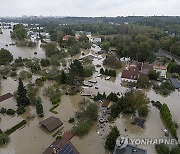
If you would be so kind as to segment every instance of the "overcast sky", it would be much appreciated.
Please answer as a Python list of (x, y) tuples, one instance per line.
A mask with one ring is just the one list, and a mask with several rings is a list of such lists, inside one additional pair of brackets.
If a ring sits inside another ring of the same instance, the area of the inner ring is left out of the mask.
[(50, 16), (48, 15), (57, 16), (124, 16), (133, 15), (180, 15), (180, 0), (0, 0), (0, 16), (12, 16), (33, 15), (37, 15)]

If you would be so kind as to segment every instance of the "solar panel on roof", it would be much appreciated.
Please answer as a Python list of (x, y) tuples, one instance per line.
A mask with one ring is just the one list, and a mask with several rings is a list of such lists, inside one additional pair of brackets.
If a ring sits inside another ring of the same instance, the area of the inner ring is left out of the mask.
[(67, 145), (64, 145), (62, 149), (57, 153), (59, 154), (75, 154), (74, 150), (73, 150), (69, 144), (65, 144)]

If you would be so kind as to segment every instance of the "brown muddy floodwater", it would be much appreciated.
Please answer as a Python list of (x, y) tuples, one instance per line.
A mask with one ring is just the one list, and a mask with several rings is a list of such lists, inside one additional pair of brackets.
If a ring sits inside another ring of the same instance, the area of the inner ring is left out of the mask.
[[(78, 104), (84, 98), (78, 94), (75, 96), (68, 96), (64, 95), (62, 96), (60, 105), (55, 109), (59, 113), (55, 115), (49, 111), (50, 107), (52, 106), (50, 101), (45, 97), (44, 97), (42, 92), (44, 87), (43, 86), (39, 92), (39, 95), (42, 99), (44, 110), (44, 118), (37, 118), (36, 113), (35, 107), (31, 106), (26, 108), (26, 113), (21, 116), (9, 116), (1, 115), (0, 127), (3, 131), (13, 126), (22, 120), (30, 116), (35, 118), (30, 119), (25, 127), (17, 131), (10, 135), (11, 141), (0, 149), (0, 154), (41, 154), (54, 140), (51, 133), (49, 133), (39, 125), (39, 122), (51, 116), (55, 116), (61, 119), (64, 123), (63, 127), (64, 127), (63, 131), (70, 130), (72, 127), (72, 125), (68, 123), (69, 118), (74, 116), (75, 112), (79, 108)], [(127, 136), (130, 138), (165, 138), (163, 131), (165, 128), (160, 118), (159, 111), (154, 107), (150, 104), (150, 113), (146, 121), (144, 130), (139, 127), (131, 124), (132, 118), (130, 115), (120, 115), (114, 123), (112, 124), (107, 123), (103, 128), (98, 128), (98, 123), (93, 127), (89, 134), (82, 138), (74, 137), (71, 141), (77, 149), (81, 154), (103, 154), (107, 153), (104, 147), (105, 138), (109, 131), (111, 126), (117, 126), (122, 136)], [(106, 92), (107, 95), (111, 92), (116, 92), (123, 93), (129, 89), (121, 86), (121, 70), (117, 70), (118, 74), (116, 78), (112, 78), (108, 81), (104, 79), (107, 76), (97, 77), (99, 73), (100, 68), (96, 67), (96, 71), (92, 77), (85, 79), (88, 80), (95, 80), (98, 82), (93, 86), (97, 86), (100, 89), (96, 89), (93, 87), (83, 87), (84, 92), (88, 92), (94, 94)], [(8, 49), (14, 56), (14, 58), (21, 56), (24, 58), (34, 57), (41, 58), (45, 58), (44, 51), (38, 47), (34, 49), (11, 46), (6, 47), (5, 45), (14, 42), (10, 38), (9, 33), (10, 35), (10, 30), (3, 30), (4, 34), (0, 36), (0, 48), (3, 47)], [(171, 111), (173, 118), (176, 122), (180, 122), (180, 116), (179, 112), (180, 108), (180, 93), (176, 91), (167, 97), (163, 97), (157, 94), (152, 90), (148, 90), (150, 91), (145, 91), (150, 99), (156, 101), (158, 100), (162, 103), (167, 103)], [(13, 93), (17, 88), (18, 83), (13, 78), (9, 77), (7, 80), (1, 79), (0, 95), (10, 92)], [(16, 101), (12, 98), (0, 103), (0, 107), (16, 109)], [(143, 145), (139, 146), (148, 150), (148, 154), (155, 154), (155, 150), (153, 145)], [(103, 60), (94, 59), (93, 62), (94, 65), (101, 64), (102, 66)], [(180, 138), (180, 130), (178, 129), (177, 133)], [(47, 82), (46, 81), (45, 86), (47, 86), (51, 83)], [(72, 58), (79, 58), (80, 54)], [(39, 54), (34, 55), (35, 50)], [(33, 76), (34, 79), (38, 76)], [(29, 83), (27, 80), (25, 84)]]
[[(16, 41), (10, 38), (10, 31), (12, 30), (6, 29), (2, 29), (3, 32), (4, 33), (0, 35), (0, 48), (4, 48), (8, 50), (12, 53), (14, 58), (22, 57), (23, 58), (45, 58), (45, 54), (44, 50), (40, 47), (40, 42), (37, 47), (33, 48), (25, 47), (17, 47), (13, 45), (9, 45), (9, 44), (14, 43), (16, 43)], [(37, 55), (34, 54), (34, 52), (37, 52)], [(6, 46), (7, 45), (9, 46)]]

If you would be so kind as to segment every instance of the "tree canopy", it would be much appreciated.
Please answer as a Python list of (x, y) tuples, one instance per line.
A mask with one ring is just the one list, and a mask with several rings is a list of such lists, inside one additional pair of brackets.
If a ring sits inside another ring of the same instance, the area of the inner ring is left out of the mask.
[(3, 65), (11, 63), (13, 60), (13, 55), (7, 50), (3, 48), (1, 48), (0, 51), (0, 65)]

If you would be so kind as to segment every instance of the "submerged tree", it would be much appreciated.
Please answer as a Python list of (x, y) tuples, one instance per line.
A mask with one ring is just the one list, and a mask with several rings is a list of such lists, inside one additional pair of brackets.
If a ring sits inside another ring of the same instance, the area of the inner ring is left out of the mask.
[(27, 96), (27, 91), (24, 86), (22, 81), (20, 77), (19, 79), (19, 83), (17, 93), (17, 99), (16, 97), (17, 102), (17, 106), (20, 106), (21, 105), (25, 107), (26, 106), (30, 104), (30, 102)]
[(41, 99), (40, 96), (37, 100), (36, 105), (36, 111), (39, 116), (39, 117), (43, 117), (44, 116), (43, 112), (43, 108)]

